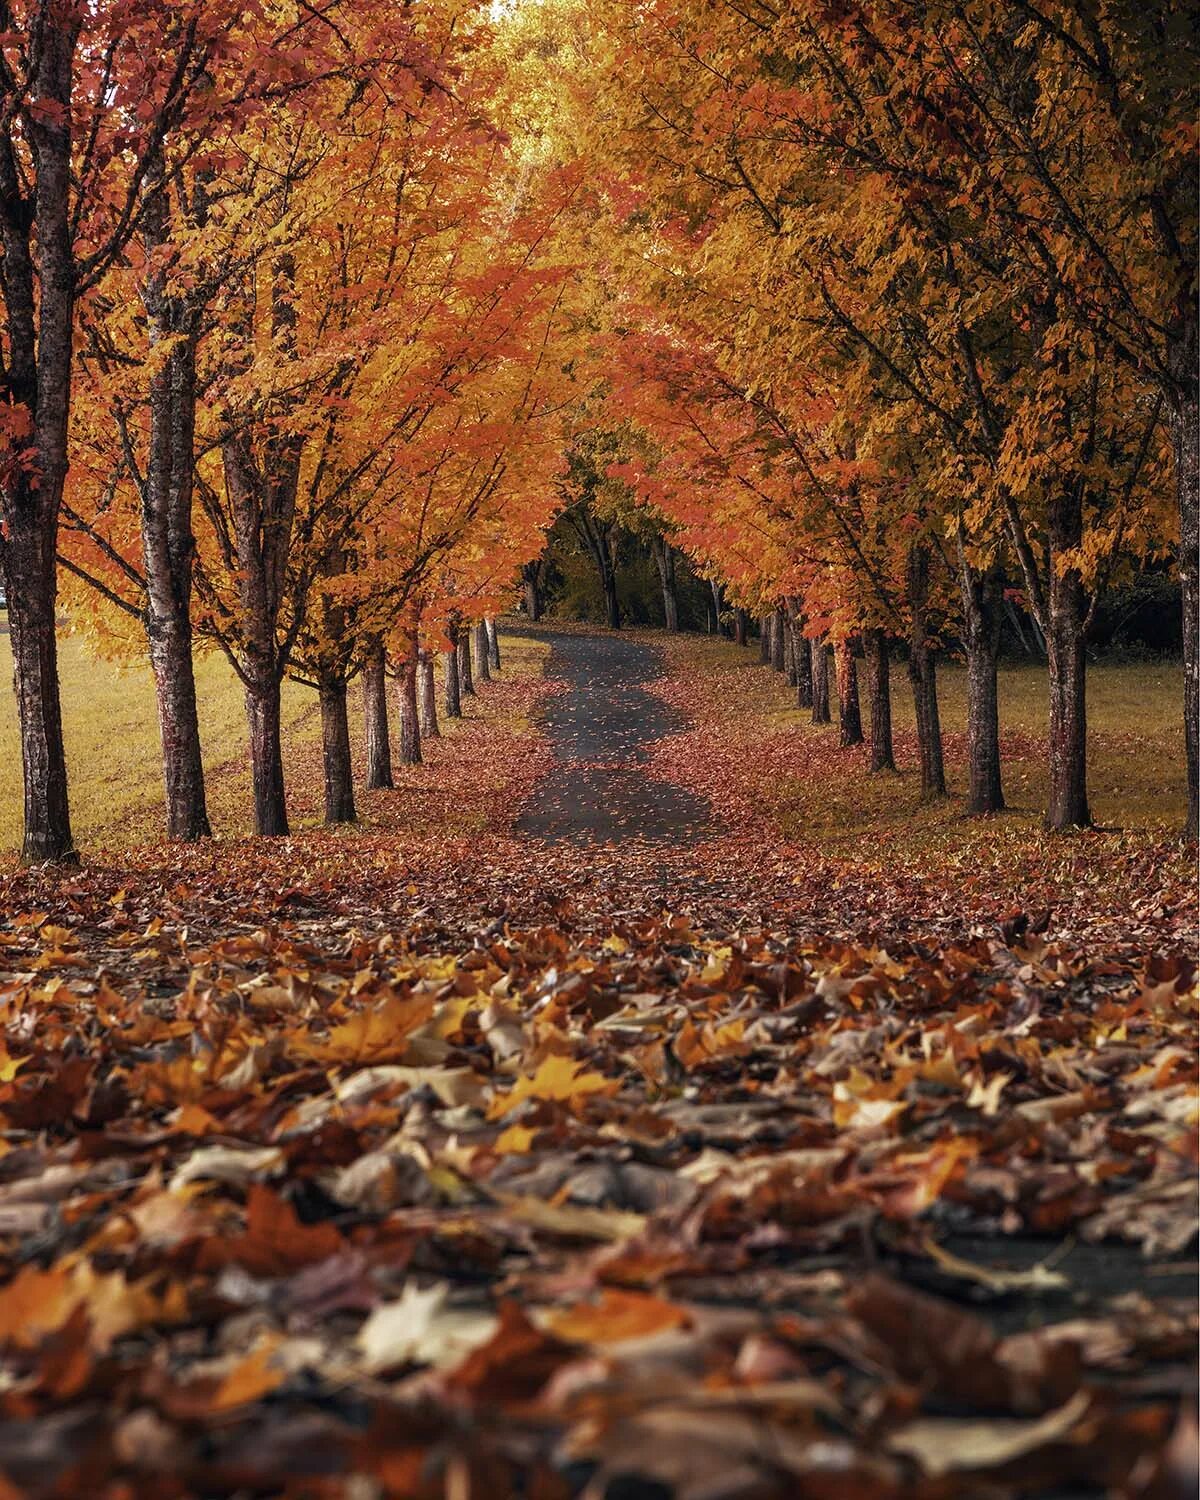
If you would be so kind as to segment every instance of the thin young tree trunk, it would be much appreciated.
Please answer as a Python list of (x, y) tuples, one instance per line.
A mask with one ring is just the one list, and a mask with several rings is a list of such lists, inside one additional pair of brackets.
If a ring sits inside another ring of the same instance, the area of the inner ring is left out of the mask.
[(721, 614), (723, 606), (722, 589), (720, 581), (713, 578), (710, 582), (713, 606), (714, 634), (722, 635)]
[(1200, 335), (1193, 288), (1185, 287), (1180, 299), (1180, 310), (1169, 329), (1168, 358), (1173, 381), (1170, 420), (1179, 520), (1178, 568), (1182, 595), (1184, 677), (1184, 721), (1188, 798), (1184, 837), (1195, 842), (1200, 822), (1200, 593), (1197, 574), (1200, 561), (1200, 380), (1197, 369)]
[(850, 747), (863, 743), (864, 738), (862, 724), (856, 661), (848, 641), (839, 641), (835, 648), (840, 733), (839, 742), (842, 747)]
[(663, 604), (665, 629), (676, 634), (679, 630), (678, 601), (674, 553), (669, 542), (662, 536), (655, 534), (650, 541), (659, 578)]
[(347, 705), (347, 685), (344, 677), (330, 674), (322, 676), (319, 686), (322, 738), (325, 803), (325, 821), (327, 825), (357, 821), (353, 789), (353, 777)]
[(444, 672), (444, 711), (447, 718), (462, 718), (460, 675), (459, 677), (458, 627), (452, 625), (447, 632), (450, 642), (449, 649), (441, 653)]
[(399, 710), (399, 746), (401, 764), (413, 765), (422, 763), (422, 757), (417, 678), (419, 672), (416, 650), (411, 648), (401, 667), (398, 678)]
[(476, 696), (476, 691), (473, 678), (470, 642), (471, 626), (460, 626), (457, 643), (458, 659), (458, 677), (461, 696)]
[(967, 717), (968, 790), (967, 811), (969, 815), (987, 815), (1003, 810), (1005, 803), (1002, 786), (999, 734), (997, 665), (1002, 621), (1003, 573), (997, 565), (981, 572), (968, 564), (960, 546), (960, 590), (962, 594), (968, 694)]
[(481, 619), (473, 627), (471, 632), (474, 651), (474, 673), (480, 682), (490, 682), (490, 656), (485, 622)]
[(866, 632), (865, 642), (868, 664), (871, 714), (870, 733), (870, 768), (872, 772), (896, 771), (893, 746), (890, 690), (890, 665), (886, 635), (881, 628), (873, 628)]
[(785, 619), (783, 608), (777, 608), (773, 613), (771, 619), (771, 651), (770, 660), (773, 670), (782, 672), (786, 670)]
[(810, 643), (810, 650), (812, 689), (812, 700), (811, 719), (813, 724), (823, 725), (831, 723), (829, 690), (828, 650), (823, 639), (813, 639)]
[(784, 641), (784, 670), (789, 687), (798, 688), (799, 674), (795, 637), (789, 617), (785, 615), (782, 627), (782, 633)]
[(617, 588), (616, 574), (610, 559), (607, 556), (601, 571), (608, 625), (612, 630), (620, 630), (622, 621)]
[(392, 789), (394, 784), (392, 771), (384, 648), (382, 642), (374, 642), (362, 673), (362, 694), (365, 734), (366, 763), (365, 784), (367, 789)]
[(423, 739), (440, 737), (440, 730), (438, 720), (434, 666), (432, 654), (426, 650), (421, 650), (419, 657), (418, 669), (420, 706), (420, 731)]
[(748, 643), (748, 620), (746, 610), (738, 606), (735, 610), (734, 619), (734, 634), (735, 644), (741, 647), (746, 647)]
[(924, 544), (918, 543), (910, 548), (907, 565), (908, 592), (911, 611), (911, 633), (908, 671), (913, 691), (921, 775), (921, 800), (934, 800), (946, 795), (944, 759), (937, 694), (936, 659), (928, 638), (926, 611), (929, 582), (929, 551)]
[(1083, 516), (1081, 487), (1076, 483), (1055, 493), (1050, 505), (1049, 532), (1051, 558), (1047, 599), (1050, 696), (1049, 727), (1050, 790), (1045, 822), (1048, 829), (1057, 830), (1090, 825), (1086, 769), (1086, 666), (1084, 645), (1085, 595), (1081, 574), (1072, 566), (1061, 572), (1054, 560), (1063, 553), (1079, 546), (1082, 536)]
[(289, 831), (284, 784), (281, 744), (281, 708), (279, 680), (271, 674), (246, 685), (245, 696), (252, 779), (255, 833), (264, 836), (286, 836)]
[(487, 641), (487, 651), (492, 671), (499, 674), (501, 668), (501, 660), (497, 626), (494, 618), (488, 617), (484, 623)]

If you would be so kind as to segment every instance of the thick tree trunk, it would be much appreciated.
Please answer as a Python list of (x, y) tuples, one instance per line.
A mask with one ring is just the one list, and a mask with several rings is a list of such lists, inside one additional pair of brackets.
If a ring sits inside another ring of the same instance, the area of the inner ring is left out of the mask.
[(169, 620), (147, 616), (149, 655), (154, 677), (163, 763), (167, 836), (173, 840), (192, 841), (212, 836), (206, 808), (205, 783), (200, 743), (190, 621), (186, 616)]
[(531, 621), (537, 622), (542, 617), (542, 599), (540, 583), (540, 575), (541, 563), (524, 564), (522, 575), (526, 611)]
[(785, 612), (778, 607), (771, 615), (771, 633), (770, 660), (773, 670), (783, 673), (786, 669), (786, 646), (785, 639), (786, 621)]
[(790, 618), (785, 614), (782, 626), (782, 632), (784, 640), (784, 670), (789, 688), (797, 688), (799, 681), (798, 654), (796, 647), (795, 634), (792, 628)]
[(471, 632), (474, 654), (474, 669), (475, 675), (481, 683), (490, 681), (491, 676), (490, 665), (490, 656), (485, 621), (479, 620), (472, 628)]
[(912, 618), (908, 670), (914, 698), (921, 777), (921, 800), (934, 800), (946, 795), (944, 758), (937, 693), (936, 658), (928, 638), (926, 611), (929, 582), (929, 552), (925, 545), (917, 544), (910, 548), (907, 565), (908, 592)]
[(867, 656), (871, 714), (870, 737), (870, 768), (872, 772), (896, 771), (893, 746), (890, 688), (890, 664), (886, 634), (882, 629), (874, 628), (866, 632), (865, 643)]
[(399, 746), (401, 763), (407, 765), (421, 764), (422, 760), (420, 725), (420, 708), (418, 698), (418, 662), (416, 652), (411, 650), (401, 668), (398, 678), (399, 712)]
[(487, 653), (492, 671), (498, 674), (501, 669), (501, 661), (497, 626), (494, 618), (489, 617), (484, 621), (487, 643)]
[(651, 541), (652, 550), (659, 577), (664, 611), (665, 630), (676, 634), (679, 630), (678, 601), (674, 552), (669, 542), (663, 536), (655, 535)]
[(447, 718), (458, 718), (462, 716), (461, 699), (461, 687), (459, 675), (459, 659), (456, 642), (456, 636), (452, 636), (452, 643), (450, 649), (441, 653), (444, 673), (444, 711)]
[(440, 737), (440, 730), (438, 720), (434, 666), (432, 654), (426, 650), (422, 650), (419, 655), (418, 666), (418, 679), (420, 710), (420, 731), (423, 739)]
[(1170, 329), (1169, 360), (1173, 381), (1170, 419), (1179, 520), (1178, 568), (1182, 595), (1184, 675), (1184, 726), (1188, 791), (1188, 805), (1183, 836), (1192, 841), (1197, 840), (1200, 805), (1200, 637), (1198, 570), (1200, 559), (1200, 382), (1196, 366), (1200, 356), (1197, 315), (1193, 290), (1189, 286), (1181, 298), (1181, 311)]
[(735, 644), (742, 648), (748, 645), (748, 620), (746, 611), (739, 606), (734, 612), (734, 636)]
[(470, 642), (471, 626), (460, 626), (457, 641), (458, 663), (458, 677), (460, 694), (464, 696), (476, 696), (476, 691), (473, 678)]
[(1086, 600), (1082, 579), (1077, 569), (1058, 570), (1056, 558), (1079, 545), (1083, 527), (1082, 495), (1077, 484), (1053, 496), (1049, 517), (1051, 565), (1049, 569), (1047, 611), (1050, 694), (1049, 731), (1050, 791), (1045, 823), (1048, 829), (1057, 830), (1090, 825), (1086, 769), (1086, 665), (1084, 643)]
[(1002, 811), (1005, 805), (1002, 786), (999, 734), (997, 665), (1002, 623), (1003, 573), (997, 566), (980, 573), (960, 558), (960, 579), (963, 604), (964, 639), (967, 661), (967, 723), (968, 785), (967, 813), (971, 815), (984, 815)]
[(289, 831), (284, 784), (281, 744), (281, 716), (280, 685), (278, 679), (272, 677), (246, 686), (245, 697), (252, 778), (255, 833), (264, 836), (286, 836)]
[(760, 616), (759, 625), (759, 639), (760, 659), (762, 664), (769, 664), (771, 659), (771, 626), (773, 618), (771, 614)]
[(344, 678), (330, 675), (322, 678), (318, 688), (321, 715), (325, 805), (325, 823), (329, 825), (356, 821), (357, 817), (354, 800), (353, 777), (347, 704), (347, 686)]
[(391, 789), (394, 785), (392, 770), (384, 647), (381, 642), (373, 644), (362, 674), (362, 694), (365, 734), (366, 767), (365, 774), (366, 789)]
[(842, 747), (851, 747), (864, 742), (856, 660), (847, 641), (839, 641), (835, 648), (835, 655), (839, 709), (839, 742)]
[(797, 614), (788, 622), (792, 635), (797, 671), (796, 675), (797, 707), (811, 709), (813, 701), (812, 657), (808, 642), (803, 633), (803, 620), (801, 615)]
[(815, 639), (810, 642), (811, 675), (812, 681), (812, 703), (811, 718), (813, 723), (821, 725), (831, 723), (829, 688), (828, 649), (823, 639)]

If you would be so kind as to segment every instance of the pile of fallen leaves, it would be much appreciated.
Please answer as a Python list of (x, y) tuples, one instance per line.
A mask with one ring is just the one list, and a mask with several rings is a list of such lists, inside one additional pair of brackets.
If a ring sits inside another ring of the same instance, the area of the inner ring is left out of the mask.
[(1049, 1493), (1056, 1485), (1126, 1496), (1174, 1493), (1189, 1480), (1194, 1315), (1196, 980), (1189, 960), (1048, 943), (1025, 926), (936, 946), (783, 940), (760, 932), (701, 930), (680, 917), (520, 929), (485, 915), (451, 942), (432, 917), (392, 930), (313, 918), (300, 900), (268, 928), (216, 918), (184, 891), (116, 890), (81, 876), (44, 909), (13, 909), (0, 937), (0, 1251), (0, 1496), (165, 1500), (217, 1496), (718, 1500), (722, 1497), (935, 1497)]

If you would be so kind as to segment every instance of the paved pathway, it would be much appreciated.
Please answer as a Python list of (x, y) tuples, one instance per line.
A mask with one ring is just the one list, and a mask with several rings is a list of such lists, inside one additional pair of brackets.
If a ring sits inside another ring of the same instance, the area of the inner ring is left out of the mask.
[(685, 726), (674, 712), (644, 686), (661, 674), (662, 652), (647, 644), (610, 635), (548, 634), (540, 635), (553, 646), (547, 672), (567, 688), (547, 699), (542, 720), (557, 760), (515, 825), (518, 831), (550, 842), (613, 843), (635, 837), (668, 844), (684, 844), (713, 829), (712, 813), (706, 801), (685, 790), (652, 777), (645, 768), (651, 744)]

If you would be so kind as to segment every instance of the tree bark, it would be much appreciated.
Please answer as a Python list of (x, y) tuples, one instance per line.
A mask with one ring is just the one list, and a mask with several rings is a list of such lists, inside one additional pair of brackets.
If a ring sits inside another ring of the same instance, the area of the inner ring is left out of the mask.
[(394, 784), (392, 771), (385, 663), (385, 654), (382, 642), (375, 642), (372, 646), (362, 674), (362, 693), (365, 733), (366, 764), (365, 785), (367, 789), (392, 789)]
[(796, 670), (797, 707), (811, 709), (813, 701), (812, 657), (808, 642), (803, 633), (803, 617), (797, 612), (788, 623), (793, 636)]
[(264, 836), (286, 836), (289, 831), (284, 784), (281, 744), (281, 717), (280, 684), (274, 674), (245, 685), (245, 696), (252, 778), (255, 833)]
[(526, 564), (522, 567), (522, 578), (526, 611), (531, 621), (537, 622), (541, 617), (543, 604), (541, 589), (541, 560)]
[(457, 640), (459, 689), (462, 696), (476, 696), (476, 691), (473, 678), (470, 642), (471, 626), (460, 626)]
[(398, 678), (399, 710), (399, 747), (401, 764), (413, 765), (422, 763), (420, 723), (420, 710), (418, 698), (418, 662), (416, 650), (411, 649), (401, 667)]
[(471, 633), (474, 652), (474, 667), (475, 675), (481, 683), (490, 681), (490, 654), (486, 626), (482, 619), (472, 627)]
[(781, 627), (781, 631), (784, 642), (784, 670), (789, 688), (798, 688), (799, 678), (798, 659), (796, 647), (795, 636), (789, 615), (785, 614)]
[(746, 647), (748, 643), (748, 620), (746, 611), (739, 606), (734, 612), (734, 641), (740, 647)]
[(785, 634), (785, 615), (782, 608), (777, 608), (772, 612), (771, 621), (770, 661), (773, 670), (783, 672), (786, 667)]
[(823, 639), (815, 639), (810, 642), (811, 673), (812, 681), (812, 706), (811, 715), (812, 723), (821, 725), (831, 723), (829, 691), (828, 650)]
[(1057, 830), (1090, 825), (1086, 769), (1086, 663), (1084, 646), (1085, 592), (1081, 576), (1075, 567), (1061, 571), (1056, 564), (1057, 556), (1078, 546), (1082, 537), (1083, 512), (1081, 487), (1076, 483), (1057, 492), (1051, 499), (1048, 524), (1051, 564), (1049, 568), (1047, 610), (1050, 693), (1049, 730), (1050, 791), (1045, 822), (1047, 829)]
[(714, 634), (721, 635), (723, 632), (721, 622), (721, 615), (723, 606), (722, 589), (720, 581), (716, 579), (710, 579), (710, 585), (712, 597), (713, 609)]
[(440, 737), (437, 708), (434, 666), (432, 654), (426, 650), (422, 650), (419, 655), (418, 670), (420, 706), (420, 731), (423, 739)]
[(487, 641), (487, 651), (492, 671), (498, 674), (501, 669), (501, 661), (497, 626), (494, 618), (488, 617), (484, 622)]
[(769, 664), (771, 659), (771, 629), (772, 615), (767, 614), (760, 617), (759, 624), (759, 638), (760, 660), (762, 664)]
[(326, 824), (352, 823), (357, 820), (353, 789), (353, 777), (347, 705), (347, 684), (343, 677), (330, 675), (321, 677), (319, 695), (321, 717)]
[(1182, 595), (1184, 676), (1184, 723), (1188, 794), (1184, 837), (1196, 842), (1200, 812), (1200, 637), (1198, 570), (1200, 555), (1200, 383), (1197, 372), (1200, 338), (1193, 287), (1187, 286), (1180, 297), (1180, 310), (1169, 331), (1168, 356), (1172, 380), (1170, 420), (1179, 520), (1178, 568)]
[(856, 661), (847, 641), (839, 641), (835, 648), (835, 655), (839, 709), (839, 744), (845, 748), (863, 743), (864, 737), (863, 733)]
[(871, 713), (870, 734), (870, 768), (872, 772), (896, 771), (893, 746), (890, 690), (890, 666), (887, 639), (883, 629), (873, 628), (866, 632), (865, 642), (867, 655)]
[(922, 542), (910, 547), (907, 562), (907, 579), (911, 618), (910, 652), (908, 670), (914, 698), (921, 777), (921, 797), (924, 802), (946, 796), (944, 758), (937, 693), (936, 658), (927, 631), (927, 606), (929, 583), (929, 550)]
[(967, 814), (986, 815), (1002, 811), (1005, 805), (1002, 784), (999, 736), (997, 665), (1002, 623), (1003, 573), (997, 565), (981, 572), (968, 564), (960, 549), (960, 589), (963, 604), (964, 640), (967, 662), (967, 725), (968, 785)]
[(461, 697), (461, 686), (459, 672), (459, 655), (457, 647), (458, 633), (457, 627), (451, 626), (448, 632), (451, 645), (449, 649), (441, 653), (444, 672), (444, 711), (447, 718), (462, 718)]
[(679, 633), (678, 599), (674, 551), (665, 537), (655, 533), (650, 541), (659, 578), (663, 604), (665, 629), (669, 632)]

